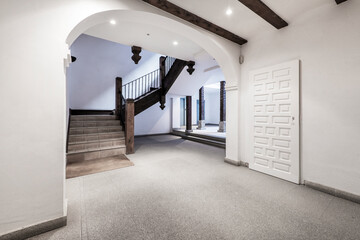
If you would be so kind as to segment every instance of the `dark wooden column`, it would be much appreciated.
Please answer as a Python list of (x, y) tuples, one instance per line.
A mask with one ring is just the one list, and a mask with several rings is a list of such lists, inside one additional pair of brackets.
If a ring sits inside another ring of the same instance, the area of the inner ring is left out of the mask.
[(219, 128), (218, 132), (226, 132), (226, 96), (225, 85), (225, 81), (221, 81), (220, 84), (220, 117)]
[(116, 80), (115, 92), (116, 98), (115, 97), (116, 101), (115, 106), (116, 107), (115, 112), (118, 117), (120, 115), (121, 107), (122, 103), (121, 102), (122, 98), (121, 100), (122, 88), (122, 79), (121, 77), (117, 77)]
[(186, 133), (188, 133), (192, 132), (192, 97), (190, 96), (186, 96)]
[(199, 117), (198, 128), (196, 129), (203, 130), (205, 129), (205, 108), (204, 91), (204, 87), (201, 87), (199, 90)]
[(126, 150), (126, 154), (130, 154), (134, 153), (134, 100), (132, 99), (127, 99), (126, 101), (125, 120), (125, 138)]
[(162, 91), (160, 98), (160, 108), (163, 110), (165, 107), (166, 98), (164, 90), (165, 71), (165, 63), (166, 57), (162, 56), (159, 59), (159, 67), (160, 71), (159, 80), (161, 85)]

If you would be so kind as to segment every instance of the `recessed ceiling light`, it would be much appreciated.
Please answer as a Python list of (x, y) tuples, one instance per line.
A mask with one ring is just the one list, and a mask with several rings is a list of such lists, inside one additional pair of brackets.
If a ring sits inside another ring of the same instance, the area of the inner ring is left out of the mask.
[(115, 25), (116, 23), (116, 21), (114, 20), (110, 20), (110, 24)]
[(230, 16), (233, 12), (231, 8), (229, 7), (226, 11), (226, 15)]
[(173, 43), (174, 46), (178, 45), (178, 43), (179, 42), (175, 41)]

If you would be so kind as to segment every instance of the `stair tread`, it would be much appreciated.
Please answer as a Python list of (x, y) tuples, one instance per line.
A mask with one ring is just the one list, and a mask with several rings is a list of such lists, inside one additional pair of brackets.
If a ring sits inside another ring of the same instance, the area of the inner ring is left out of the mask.
[(117, 138), (102, 139), (96, 140), (85, 141), (79, 142), (75, 142), (69, 141), (68, 145), (84, 144), (90, 143), (105, 142), (109, 142), (119, 140), (125, 140), (125, 137), (119, 137)]
[(77, 134), (69, 134), (69, 138), (71, 136), (94, 136), (98, 135), (113, 134), (120, 133), (124, 134), (124, 132), (122, 131), (117, 131), (113, 132), (109, 132), (93, 133)]
[(118, 126), (101, 126), (85, 127), (71, 127), (70, 125), (70, 129), (76, 129), (74, 130), (79, 129), (93, 129), (104, 128), (108, 129), (109, 128), (119, 129), (120, 127), (122, 130), (122, 126), (120, 125)]
[(78, 154), (92, 152), (108, 150), (113, 149), (126, 148), (126, 146), (124, 145), (119, 145), (121, 146), (116, 146), (102, 147), (92, 148), (84, 150), (72, 151), (68, 151), (67, 155)]

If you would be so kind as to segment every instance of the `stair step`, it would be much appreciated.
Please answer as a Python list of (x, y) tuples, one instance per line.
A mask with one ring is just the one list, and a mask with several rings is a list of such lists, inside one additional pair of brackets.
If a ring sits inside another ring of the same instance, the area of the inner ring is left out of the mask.
[(226, 146), (226, 143), (221, 139), (215, 139), (215, 137), (214, 137), (211, 139), (208, 138), (208, 136), (205, 136), (197, 134), (196, 135), (195, 137), (191, 132), (190, 135), (188, 135), (183, 132), (179, 131), (173, 131), (172, 134), (178, 136), (182, 137), (184, 139), (201, 143), (214, 146), (217, 147), (224, 148), (225, 150)]
[(92, 127), (109, 126), (120, 126), (120, 120), (100, 120), (98, 121), (71, 121), (70, 126), (70, 128), (81, 127)]
[(111, 126), (93, 127), (78, 127), (70, 128), (69, 133), (69, 135), (74, 135), (87, 134), (104, 133), (121, 132), (122, 130), (122, 126), (118, 125), (120, 126)]
[(112, 141), (124, 141), (125, 139), (124, 135), (123, 137), (112, 138), (106, 139), (100, 139), (96, 140), (84, 141), (69, 142), (68, 144), (69, 146), (72, 145), (80, 144), (93, 143), (98, 143)]
[(91, 142), (79, 143), (69, 144), (68, 149), (68, 153), (74, 153), (90, 151), (99, 150), (103, 150), (112, 148), (117, 147), (125, 147), (125, 139), (123, 138), (124, 139), (119, 139), (104, 141)]
[(71, 121), (102, 121), (113, 120), (117, 120), (117, 116), (115, 115), (71, 115)]
[(123, 138), (124, 136), (124, 132), (120, 131), (122, 132), (103, 133), (93, 134), (89, 134), (71, 135), (69, 137), (69, 144), (76, 143), (90, 142), (92, 141), (107, 140), (117, 138)]
[(68, 153), (67, 156), (67, 163), (72, 163), (91, 160), (102, 158), (124, 154), (126, 153), (126, 148), (125, 146), (123, 147), (116, 147), (100, 150), (96, 150), (84, 152)]

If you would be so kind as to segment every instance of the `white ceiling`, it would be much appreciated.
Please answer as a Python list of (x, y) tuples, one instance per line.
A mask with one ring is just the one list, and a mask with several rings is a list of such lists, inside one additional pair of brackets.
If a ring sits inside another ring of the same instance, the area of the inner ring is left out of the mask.
[[(143, 24), (131, 22), (120, 22), (115, 25), (107, 23), (101, 24), (88, 29), (85, 33), (89, 35), (131, 46), (136, 45), (140, 46), (144, 49), (154, 52), (187, 60), (194, 60), (194, 56), (203, 50), (200, 46), (176, 33), (176, 29), (171, 32), (160, 27), (156, 27), (150, 24)], [(279, 31), (249, 9), (237, 0), (168, 0), (171, 2), (203, 18), (228, 30), (250, 41), (254, 37), (260, 32), (269, 31)], [(290, 24), (302, 14), (315, 8), (330, 4), (335, 4), (335, 0), (263, 0), (269, 7)], [(227, 16), (225, 12), (229, 6), (233, 12), (231, 16)], [(175, 41), (179, 42), (179, 45), (175, 46), (171, 43)]]
[[(279, 31), (237, 0), (221, 0), (223, 1), (215, 0), (169, 0), (169, 1), (207, 20), (248, 40), (255, 36), (262, 31)], [(291, 25), (292, 22), (302, 14), (315, 8), (329, 4), (336, 4), (334, 0), (261, 0), (276, 13)], [(229, 5), (233, 12), (231, 16), (227, 16), (225, 13)]]
[[(119, 22), (114, 25), (107, 23), (98, 25), (91, 28), (86, 31), (85, 34), (119, 43), (130, 46), (134, 45), (139, 46), (146, 50), (165, 55), (179, 58), (185, 60), (194, 60), (194, 55), (204, 50), (201, 47), (189, 40), (173, 32), (170, 32), (162, 28), (156, 27), (152, 25), (129, 22)], [(172, 45), (174, 41), (178, 42), (177, 46)]]

